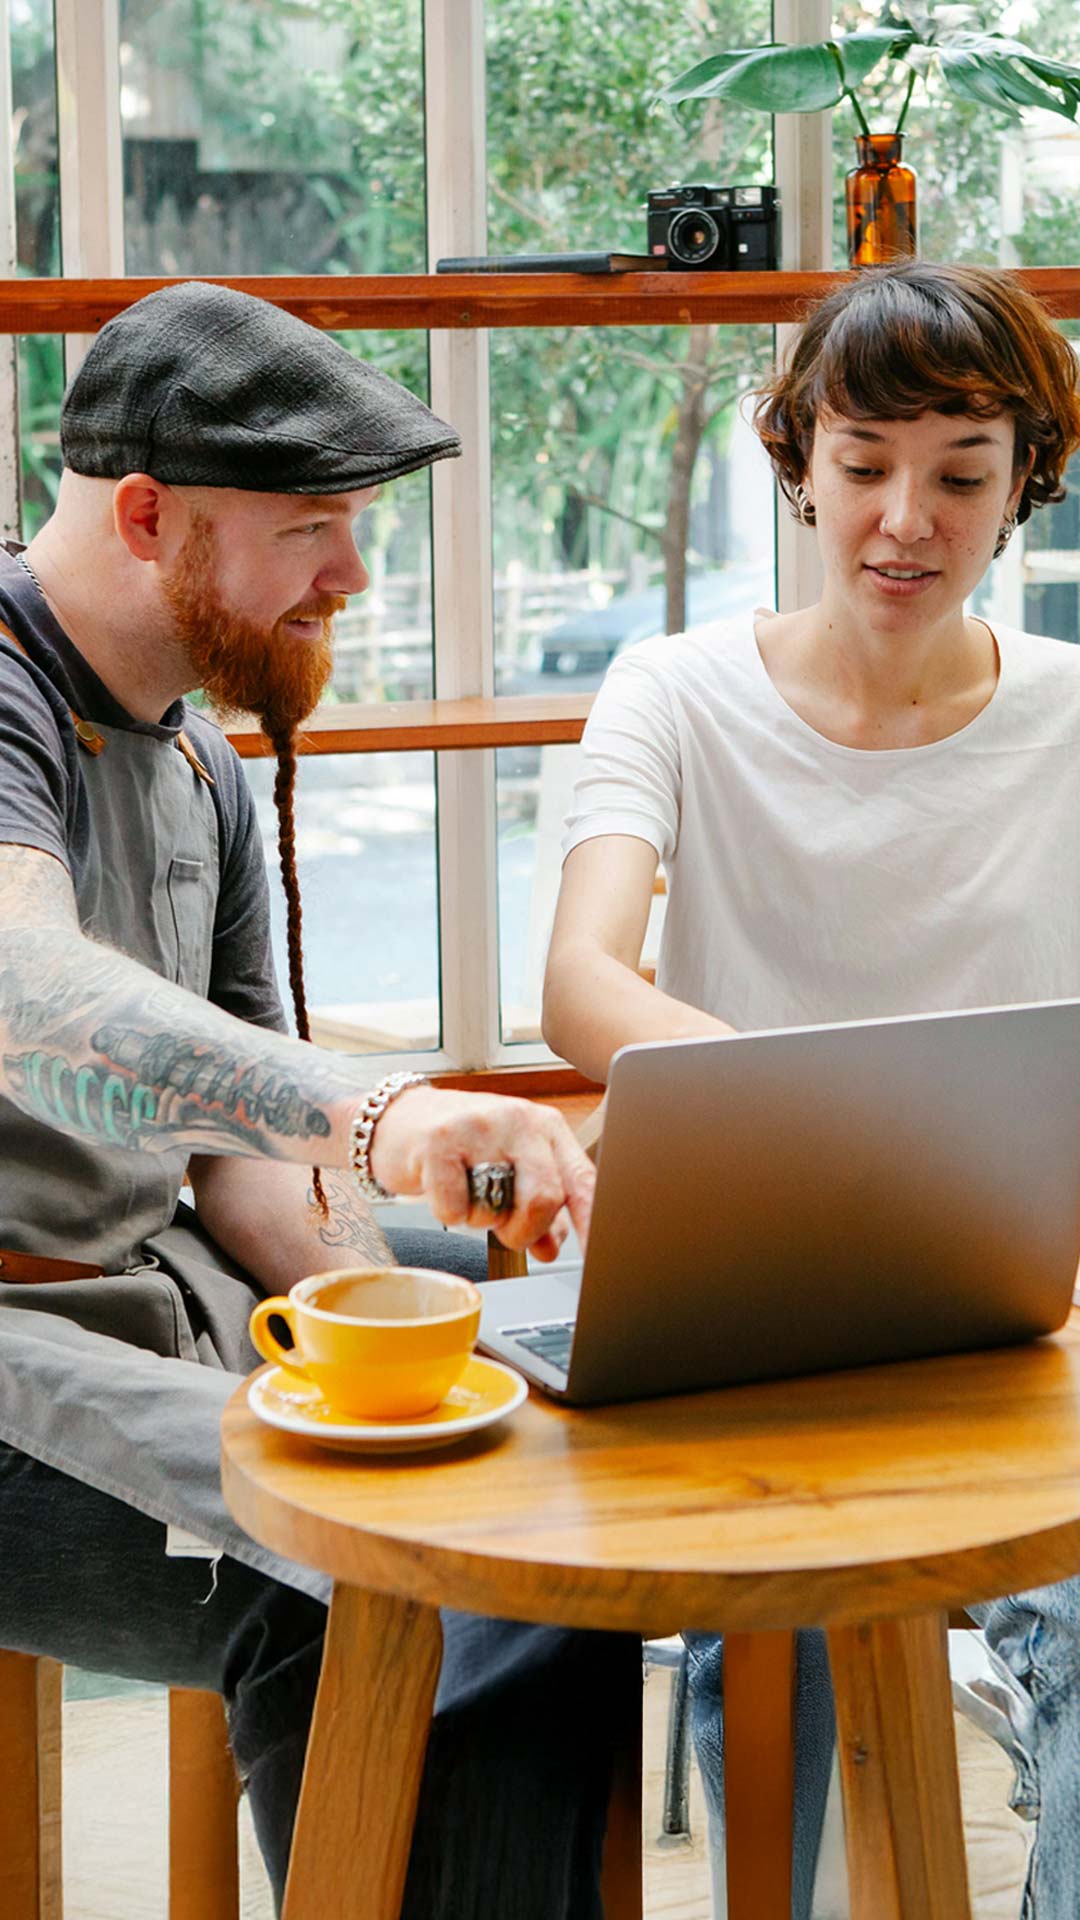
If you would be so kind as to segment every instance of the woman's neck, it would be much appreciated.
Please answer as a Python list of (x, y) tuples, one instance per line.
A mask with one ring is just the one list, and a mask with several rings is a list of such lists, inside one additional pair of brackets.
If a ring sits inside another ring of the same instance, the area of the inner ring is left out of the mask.
[(815, 606), (788, 616), (766, 615), (758, 619), (756, 633), (763, 664), (781, 697), (815, 730), (837, 743), (871, 750), (922, 745), (950, 736), (971, 722), (994, 695), (1000, 667), (996, 640), (985, 623), (957, 612), (946, 625), (909, 631), (865, 628), (853, 632), (852, 623), (824, 599)]

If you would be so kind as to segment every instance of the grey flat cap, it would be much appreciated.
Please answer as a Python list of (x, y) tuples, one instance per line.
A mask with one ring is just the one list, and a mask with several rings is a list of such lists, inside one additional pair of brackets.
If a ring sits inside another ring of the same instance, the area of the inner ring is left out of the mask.
[(61, 417), (61, 446), (65, 465), (81, 474), (111, 478), (141, 471), (170, 484), (214, 486), (278, 493), (331, 493), (365, 489), (461, 452), (460, 436), (405, 388), (348, 353), (334, 339), (269, 303), (229, 288), (193, 280), (153, 292), (104, 325), (65, 395)]

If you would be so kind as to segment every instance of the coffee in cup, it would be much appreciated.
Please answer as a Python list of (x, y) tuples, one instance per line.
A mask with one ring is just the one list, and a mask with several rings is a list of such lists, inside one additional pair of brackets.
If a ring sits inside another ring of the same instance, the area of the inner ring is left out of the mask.
[[(262, 1356), (319, 1389), (325, 1399), (341, 1413), (371, 1420), (404, 1420), (433, 1410), (462, 1375), (476, 1341), (482, 1304), (477, 1288), (463, 1277), (417, 1268), (341, 1269), (308, 1276), (294, 1285), (287, 1296), (273, 1296), (257, 1304), (250, 1321), (251, 1338)], [(295, 1345), (287, 1349), (279, 1343), (267, 1323), (277, 1315), (288, 1325)]]

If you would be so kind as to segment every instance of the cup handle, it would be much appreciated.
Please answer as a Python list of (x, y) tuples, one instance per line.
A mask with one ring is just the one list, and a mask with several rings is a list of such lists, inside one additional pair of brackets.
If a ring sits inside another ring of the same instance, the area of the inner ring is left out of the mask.
[(283, 1348), (270, 1329), (269, 1320), (275, 1315), (284, 1319), (295, 1339), (295, 1328), (292, 1301), (286, 1296), (273, 1296), (258, 1302), (250, 1318), (249, 1331), (253, 1344), (265, 1359), (306, 1380), (310, 1378), (295, 1346), (289, 1349)]

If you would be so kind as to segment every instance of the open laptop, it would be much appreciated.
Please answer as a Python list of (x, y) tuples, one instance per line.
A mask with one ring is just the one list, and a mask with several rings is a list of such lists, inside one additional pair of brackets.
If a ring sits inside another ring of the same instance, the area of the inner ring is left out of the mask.
[(583, 1405), (1023, 1341), (1059, 1328), (1069, 1312), (1080, 1253), (1080, 1000), (1034, 1005), (774, 1031), (728, 1039), (650, 1043), (623, 1048), (613, 1062), (591, 1232), (584, 1267), (487, 1285), (479, 1343), (550, 1393)]

